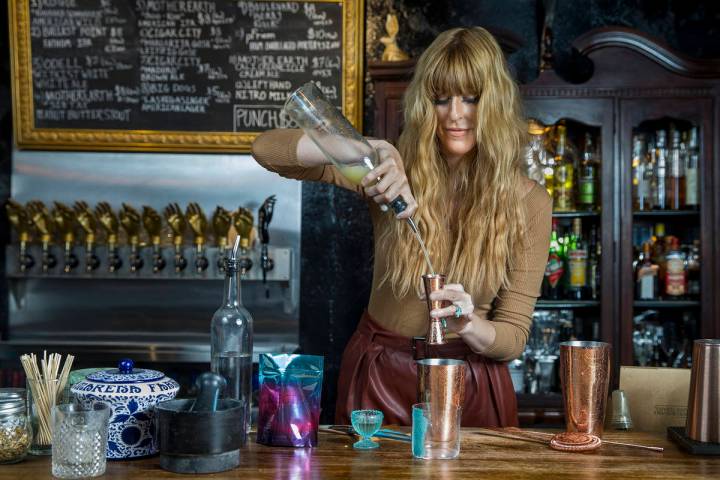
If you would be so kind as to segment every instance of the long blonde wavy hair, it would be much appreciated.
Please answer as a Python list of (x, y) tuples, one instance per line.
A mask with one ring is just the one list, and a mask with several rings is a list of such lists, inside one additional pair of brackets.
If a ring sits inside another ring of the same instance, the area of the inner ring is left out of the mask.
[[(526, 135), (520, 109), (518, 89), (509, 72), (501, 49), (491, 34), (481, 27), (452, 29), (440, 34), (421, 56), (404, 98), (404, 129), (398, 143), (412, 191), (418, 203), (414, 218), (430, 253), (435, 271), (447, 274), (448, 282), (459, 283), (475, 297), (488, 287), (494, 292), (508, 284), (508, 271), (513, 265), (513, 252), (522, 245), (524, 233), (524, 210), (521, 204), (522, 156)], [(464, 158), (452, 173), (441, 155), (437, 137), (438, 122), (434, 101), (441, 96), (478, 96), (476, 125), (477, 147)], [(411, 231), (404, 222), (386, 222), (379, 233), (379, 246), (388, 252), (386, 270), (380, 284), (389, 281), (396, 296), (401, 297), (421, 287), (420, 278), (427, 268)]]

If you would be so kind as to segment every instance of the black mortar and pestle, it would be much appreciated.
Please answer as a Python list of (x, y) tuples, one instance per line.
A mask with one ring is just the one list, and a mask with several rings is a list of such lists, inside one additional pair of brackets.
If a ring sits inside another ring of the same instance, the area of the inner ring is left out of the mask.
[(214, 373), (206, 372), (199, 376), (196, 382), (199, 392), (196, 399), (182, 399), (163, 402), (156, 407), (161, 468), (176, 473), (195, 474), (221, 472), (237, 467), (240, 462), (240, 448), (246, 444), (246, 434), (244, 426), (245, 409), (241, 401), (221, 398), (226, 385), (226, 379)]

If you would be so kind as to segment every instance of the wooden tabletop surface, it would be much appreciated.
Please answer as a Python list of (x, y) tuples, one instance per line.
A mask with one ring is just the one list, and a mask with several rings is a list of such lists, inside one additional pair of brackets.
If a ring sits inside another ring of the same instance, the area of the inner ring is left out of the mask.
[[(236, 469), (216, 474), (196, 476), (202, 478), (247, 480), (258, 478), (281, 479), (360, 479), (364, 480), (429, 478), (436, 479), (525, 479), (600, 478), (663, 479), (720, 478), (720, 457), (693, 456), (683, 452), (664, 436), (657, 434), (625, 432), (606, 432), (603, 439), (665, 447), (665, 451), (661, 453), (604, 444), (599, 450), (588, 453), (567, 453), (552, 450), (544, 444), (497, 437), (488, 432), (478, 435), (478, 429), (463, 429), (461, 451), (459, 459), (426, 461), (411, 458), (410, 444), (380, 439), (381, 448), (371, 451), (357, 451), (352, 448), (353, 438), (321, 432), (319, 447), (312, 449), (300, 449), (268, 447), (251, 443), (243, 450), (241, 465)], [(173, 474), (159, 469), (159, 457), (146, 459), (108, 462), (103, 479), (136, 479), (197, 478), (194, 476)], [(0, 465), (0, 479), (51, 479), (51, 457), (29, 457), (22, 462), (12, 465)]]

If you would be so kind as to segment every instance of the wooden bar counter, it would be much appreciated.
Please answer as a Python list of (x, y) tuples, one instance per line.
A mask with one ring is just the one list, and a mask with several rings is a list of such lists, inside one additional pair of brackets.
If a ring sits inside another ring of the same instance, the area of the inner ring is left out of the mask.
[[(664, 447), (665, 451), (661, 453), (632, 448), (604, 445), (592, 453), (568, 453), (555, 451), (543, 444), (475, 433), (478, 429), (466, 428), (463, 433), (460, 457), (455, 460), (424, 461), (411, 458), (410, 443), (382, 440), (379, 449), (372, 451), (357, 451), (352, 448), (353, 438), (321, 432), (319, 448), (312, 449), (273, 448), (250, 443), (243, 453), (241, 466), (233, 470), (216, 474), (195, 476), (175, 474), (159, 469), (159, 457), (129, 461), (108, 461), (106, 473), (100, 478), (121, 479), (209, 478), (218, 479), (360, 479), (364, 480), (429, 478), (434, 479), (529, 479), (592, 478), (669, 479), (720, 478), (720, 457), (693, 456), (685, 453), (665, 437), (659, 434), (606, 432), (604, 439)], [(15, 465), (0, 465), (0, 479), (18, 479), (39, 480), (52, 478), (50, 457), (30, 457)]]

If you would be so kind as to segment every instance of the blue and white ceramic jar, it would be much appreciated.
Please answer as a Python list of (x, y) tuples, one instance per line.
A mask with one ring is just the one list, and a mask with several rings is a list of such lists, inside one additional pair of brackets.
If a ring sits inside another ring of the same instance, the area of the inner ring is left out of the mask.
[(155, 405), (161, 402), (173, 399), (179, 390), (179, 384), (159, 371), (144, 369), (133, 369), (133, 360), (125, 359), (120, 361), (118, 369), (107, 369), (88, 375), (85, 380), (74, 385), (71, 390), (78, 402), (83, 406), (90, 407), (97, 402), (108, 403), (112, 409), (108, 432), (108, 440), (107, 459), (122, 459), (142, 457), (158, 453), (157, 440), (155, 436)]

